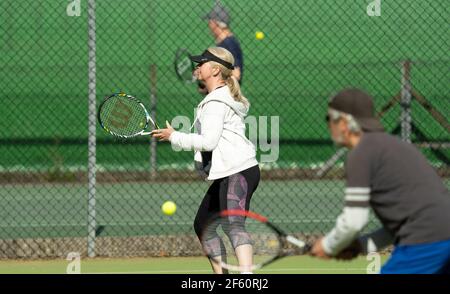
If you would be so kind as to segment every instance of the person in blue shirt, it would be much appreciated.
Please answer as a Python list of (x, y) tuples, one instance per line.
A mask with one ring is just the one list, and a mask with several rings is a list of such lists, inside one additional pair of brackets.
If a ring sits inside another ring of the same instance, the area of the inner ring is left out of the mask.
[[(235, 62), (235, 68), (231, 74), (239, 81), (240, 85), (242, 85), (244, 69), (244, 64), (243, 53), (238, 39), (233, 33), (230, 28), (230, 22), (231, 20), (229, 12), (225, 7), (218, 3), (212, 9), (208, 14), (203, 17), (203, 19), (208, 21), (208, 26), (214, 38), (217, 47), (221, 47), (228, 50), (233, 55)], [(203, 85), (200, 82), (199, 87), (199, 92), (203, 94), (207, 93)]]

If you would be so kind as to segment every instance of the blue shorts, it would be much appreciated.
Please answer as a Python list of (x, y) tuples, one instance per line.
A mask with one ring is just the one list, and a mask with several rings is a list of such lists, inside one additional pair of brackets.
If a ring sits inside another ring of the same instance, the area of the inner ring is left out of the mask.
[(391, 256), (381, 269), (381, 274), (450, 274), (450, 240), (431, 243), (414, 245), (402, 245), (396, 246)]

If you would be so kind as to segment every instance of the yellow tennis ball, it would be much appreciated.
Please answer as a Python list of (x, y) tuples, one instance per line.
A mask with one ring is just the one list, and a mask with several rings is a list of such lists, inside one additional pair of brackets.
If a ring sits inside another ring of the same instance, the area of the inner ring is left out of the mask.
[(161, 207), (164, 214), (169, 215), (169, 216), (174, 214), (176, 211), (176, 204), (172, 201), (166, 201)]
[(257, 40), (261, 40), (264, 39), (264, 35), (265, 36), (263, 32), (261, 31), (257, 31), (255, 34), (255, 36)]

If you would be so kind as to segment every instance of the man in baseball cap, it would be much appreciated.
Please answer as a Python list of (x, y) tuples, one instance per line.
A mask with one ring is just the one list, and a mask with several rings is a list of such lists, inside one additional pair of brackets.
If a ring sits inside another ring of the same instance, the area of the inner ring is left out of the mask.
[(230, 17), (228, 9), (227, 9), (223, 6), (221, 4), (217, 3), (208, 14), (207, 14), (202, 18), (205, 20), (213, 20), (217, 22), (222, 24), (222, 26), (229, 27), (230, 23)]
[[(361, 132), (372, 132), (383, 131), (383, 127), (375, 114), (373, 99), (366, 93), (359, 89), (349, 88), (341, 91), (335, 95), (332, 96), (328, 104), (329, 109), (326, 117), (327, 123), (341, 121), (336, 124), (330, 124), (330, 130), (333, 141), (338, 145), (350, 147), (350, 141), (360, 137)], [(346, 116), (346, 120), (341, 120), (339, 119)]]
[(363, 131), (382, 131), (383, 127), (379, 120), (376, 116), (372, 97), (371, 97), (366, 93), (362, 90), (350, 88), (351, 89), (346, 89), (338, 93), (330, 99), (328, 106), (332, 109), (345, 113), (352, 115), (361, 127)]
[[(349, 259), (354, 258), (360, 253), (368, 253), (378, 251), (391, 244), (395, 246), (390, 258), (382, 268), (380, 273), (450, 273), (450, 194), (440, 178), (421, 153), (411, 144), (402, 141), (398, 138), (384, 132), (381, 124), (375, 114), (373, 99), (370, 95), (360, 89), (348, 88), (332, 96), (329, 102), (327, 120), (332, 139), (336, 144), (350, 149), (345, 164), (345, 175), (346, 181), (344, 209), (337, 219), (335, 226), (329, 233), (315, 243), (311, 251), (312, 256), (327, 258)], [(380, 229), (361, 237), (358, 235), (369, 221), (369, 208), (372, 208), (382, 225)]]
[(226, 49), (233, 55), (235, 62), (235, 67), (233, 71), (233, 75), (242, 85), (244, 66), (243, 53), (238, 39), (233, 33), (230, 28), (231, 19), (230, 14), (228, 9), (219, 3), (216, 3), (212, 9), (205, 15), (203, 17), (204, 20), (208, 21), (208, 26), (215, 40), (216, 47), (221, 47)]

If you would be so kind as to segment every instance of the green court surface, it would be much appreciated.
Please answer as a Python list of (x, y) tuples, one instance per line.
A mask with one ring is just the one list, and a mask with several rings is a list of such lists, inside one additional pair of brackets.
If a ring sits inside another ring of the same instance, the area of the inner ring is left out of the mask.
[[(193, 233), (192, 223), (198, 207), (208, 186), (208, 182), (191, 182), (189, 183), (133, 183), (99, 184), (97, 188), (96, 203), (97, 226), (103, 227), (100, 236), (138, 236), (181, 233)], [(7, 239), (41, 237), (79, 237), (87, 235), (87, 186), (78, 184), (30, 184), (26, 185), (4, 185), (0, 191), (2, 206), (0, 213), (0, 239)], [(261, 182), (252, 200), (250, 209), (266, 216), (287, 231), (310, 233), (324, 232), (332, 227), (343, 206), (344, 181), (335, 180), (304, 180), (266, 181)], [(177, 205), (177, 212), (171, 217), (162, 214), (160, 207), (167, 200), (173, 200)], [(367, 229), (374, 229), (378, 224), (373, 217)], [(450, 180), (446, 179), (444, 183), (449, 189)]]
[[(192, 182), (190, 183), (133, 183), (99, 184), (96, 191), (96, 212), (97, 226), (101, 227), (100, 236), (137, 236), (182, 233), (193, 233), (192, 223), (198, 207), (208, 186), (208, 182)], [(87, 186), (76, 184), (30, 184), (28, 185), (4, 185), (0, 191), (2, 206), (0, 213), (0, 239), (63, 237), (76, 237), (87, 236)], [(309, 181), (288, 180), (284, 181), (262, 181), (251, 201), (251, 209), (268, 217), (284, 229), (294, 232), (314, 233), (321, 232), (331, 228), (342, 208), (344, 183), (336, 180)], [(162, 202), (171, 199), (179, 206), (175, 215), (168, 217), (161, 212)], [(368, 227), (373, 228), (374, 222)]]
[[(188, 257), (170, 258), (164, 257), (162, 258), (99, 259), (81, 259), (80, 268), (80, 272), (84, 274), (191, 274), (205, 274), (212, 273), (207, 259), (203, 257)], [(375, 259), (368, 259), (362, 256), (352, 261), (321, 260), (307, 256), (295, 256), (293, 257), (287, 257), (272, 264), (256, 272), (263, 274), (367, 274), (367, 269), (372, 270), (374, 265)], [(62, 259), (56, 260), (24, 261), (15, 260), (9, 261), (0, 261), (0, 274), (63, 274), (67, 273), (67, 268), (70, 262)], [(381, 265), (389, 257), (386, 255), (380, 255)]]

